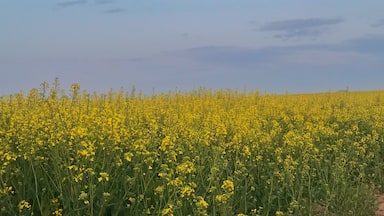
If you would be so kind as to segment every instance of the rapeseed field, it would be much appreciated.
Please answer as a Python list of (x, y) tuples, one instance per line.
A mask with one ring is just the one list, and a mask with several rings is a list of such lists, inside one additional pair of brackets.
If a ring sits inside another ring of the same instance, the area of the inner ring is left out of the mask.
[(277, 215), (375, 215), (375, 195), (384, 185), (384, 91), (354, 92), (340, 92), (296, 95), (292, 94), (278, 95), (232, 90), (219, 90), (199, 89), (188, 92), (175, 91), (167, 93), (147, 96), (139, 92), (122, 90), (103, 93), (90, 93), (81, 89), (79, 84), (72, 84), (68, 91), (61, 89), (58, 81), (51, 84), (44, 82), (39, 89), (33, 89), (28, 92), (0, 96), (0, 215), (218, 215)]

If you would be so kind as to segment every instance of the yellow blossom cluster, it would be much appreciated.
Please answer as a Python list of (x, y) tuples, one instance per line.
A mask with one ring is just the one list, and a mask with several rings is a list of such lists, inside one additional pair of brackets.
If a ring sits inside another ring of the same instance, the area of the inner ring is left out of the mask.
[(368, 202), (374, 188), (384, 187), (384, 145), (384, 91), (356, 92), (333, 92), (313, 94), (292, 94), (276, 95), (257, 92), (241, 92), (229, 89), (223, 90), (198, 89), (188, 92), (177, 91), (147, 96), (133, 88), (130, 92), (111, 90), (105, 93), (90, 93), (81, 89), (79, 84), (74, 83), (66, 93), (56, 79), (52, 84), (44, 82), (39, 89), (33, 89), (26, 94), (20, 93), (0, 96), (0, 215), (202, 215), (315, 215), (314, 207), (321, 205), (327, 215), (343, 215), (345, 209), (358, 215), (370, 215), (374, 208), (374, 202)]

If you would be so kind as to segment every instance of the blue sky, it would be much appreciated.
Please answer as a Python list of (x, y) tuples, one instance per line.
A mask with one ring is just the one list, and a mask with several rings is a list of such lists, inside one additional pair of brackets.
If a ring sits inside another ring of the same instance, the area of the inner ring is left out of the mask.
[(38, 88), (42, 81), (52, 82), (56, 76), (66, 89), (71, 83), (78, 82), (85, 90), (104, 92), (112, 88), (117, 90), (121, 88), (128, 90), (134, 85), (146, 93), (158, 93), (176, 89), (187, 90), (203, 87), (215, 89), (220, 88), (232, 88), (254, 90), (273, 93), (335, 91), (343, 89), (358, 90), (384, 89), (384, 16), (382, 12), (384, 5), (382, 0), (363, 1), (359, 0), (292, 0), (288, 1), (284, 0), (144, 0), (18, 0), (16, 1), (0, 1), (0, 94), (9, 94), (21, 91), (26, 92), (32, 88)]

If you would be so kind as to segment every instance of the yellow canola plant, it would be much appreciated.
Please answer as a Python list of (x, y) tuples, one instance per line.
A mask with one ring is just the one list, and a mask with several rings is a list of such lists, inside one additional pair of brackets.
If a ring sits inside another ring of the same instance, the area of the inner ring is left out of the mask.
[(43, 83), (40, 89), (33, 89), (25, 95), (21, 93), (0, 97), (0, 215), (266, 215), (373, 215), (375, 207), (374, 192), (384, 186), (383, 176), (384, 152), (384, 91), (273, 95), (256, 92), (245, 93), (234, 90), (219, 90), (199, 89), (189, 92), (174, 92), (148, 96), (138, 93), (112, 90), (104, 94), (90, 93), (80, 90), (80, 84), (73, 84), (67, 94), (56, 81), (50, 89), (48, 83)]

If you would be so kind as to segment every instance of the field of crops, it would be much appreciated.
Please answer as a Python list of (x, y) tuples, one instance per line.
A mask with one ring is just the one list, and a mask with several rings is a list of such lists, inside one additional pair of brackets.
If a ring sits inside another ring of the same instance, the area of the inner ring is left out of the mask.
[(70, 89), (63, 91), (56, 82), (49, 86), (46, 82), (38, 89), (33, 89), (26, 94), (21, 93), (0, 97), (0, 215), (215, 215), (277, 215), (375, 215), (375, 193), (384, 186), (384, 91), (358, 92), (344, 92), (292, 95), (273, 95), (256, 92), (246, 93), (234, 90), (217, 90), (199, 89), (189, 92), (172, 92), (148, 96), (134, 91), (110, 91), (103, 94), (83, 91), (78, 84), (73, 84)]

